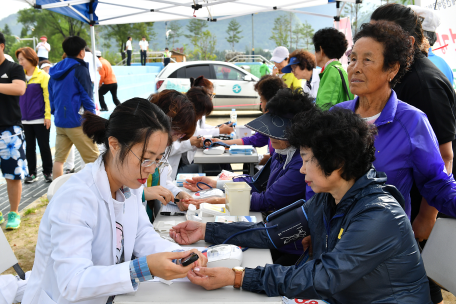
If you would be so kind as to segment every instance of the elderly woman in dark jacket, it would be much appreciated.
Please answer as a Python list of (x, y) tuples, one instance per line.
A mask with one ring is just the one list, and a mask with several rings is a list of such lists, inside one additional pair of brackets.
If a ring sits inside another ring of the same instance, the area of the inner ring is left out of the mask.
[[(305, 238), (303, 244), (307, 247), (310, 242), (314, 259), (294, 266), (267, 265), (253, 269), (238, 267), (233, 269), (196, 267), (188, 276), (191, 281), (209, 290), (231, 285), (241, 286), (245, 290), (275, 296), (281, 295), (291, 298), (320, 299), (333, 303), (430, 303), (428, 282), (422, 260), (407, 216), (398, 201), (404, 202), (399, 190), (386, 184), (386, 174), (376, 171), (372, 164), (375, 158), (374, 136), (376, 128), (365, 123), (361, 117), (341, 108), (326, 113), (316, 109), (294, 118), (289, 137), (292, 145), (299, 147), (303, 163), (301, 173), (306, 175), (306, 182), (316, 194), (308, 201), (297, 204), (307, 218), (308, 231), (312, 237)], [(252, 228), (261, 228), (265, 224), (239, 223), (228, 224), (214, 223), (199, 223), (188, 221), (175, 226), (169, 233), (179, 244), (188, 244), (202, 239), (215, 244), (220, 243), (233, 234)], [(277, 244), (273, 229), (252, 231), (236, 236), (229, 241), (240, 246), (272, 248)], [(279, 225), (294, 225), (283, 221)], [(244, 272), (242, 276), (236, 275), (239, 271)]]

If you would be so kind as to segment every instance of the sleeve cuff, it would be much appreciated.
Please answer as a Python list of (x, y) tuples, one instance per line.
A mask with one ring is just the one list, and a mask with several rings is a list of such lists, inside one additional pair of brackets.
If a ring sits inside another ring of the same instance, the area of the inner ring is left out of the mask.
[(154, 279), (154, 277), (150, 272), (147, 262), (147, 258), (145, 256), (131, 261), (130, 264), (130, 275), (132, 282), (134, 288), (137, 279), (140, 283), (141, 282)]
[(251, 290), (251, 286), (253, 282), (256, 277), (259, 277), (260, 273), (256, 273), (256, 269), (246, 268), (245, 267), (245, 272), (242, 284), (242, 286), (241, 286), (243, 290), (249, 291)]

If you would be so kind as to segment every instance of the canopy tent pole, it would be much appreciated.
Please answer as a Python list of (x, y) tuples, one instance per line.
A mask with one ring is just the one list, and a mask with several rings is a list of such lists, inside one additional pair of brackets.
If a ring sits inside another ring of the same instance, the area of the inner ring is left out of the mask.
[(91, 24), (90, 29), (91, 43), (91, 47), (93, 54), (93, 59), (92, 66), (95, 77), (94, 82), (94, 89), (93, 100), (95, 104), (97, 104), (99, 99), (98, 92), (98, 82), (99, 84), (98, 76), (99, 74), (96, 68), (96, 53), (95, 32), (95, 26)]
[(91, 44), (92, 48), (93, 60), (92, 64), (93, 68), (94, 82), (94, 87), (93, 100), (95, 105), (97, 105), (99, 101), (98, 90), (99, 78), (98, 76), (99, 74), (96, 67), (96, 47), (95, 34), (95, 30), (94, 13), (93, 2), (91, 2), (89, 6), (90, 28)]

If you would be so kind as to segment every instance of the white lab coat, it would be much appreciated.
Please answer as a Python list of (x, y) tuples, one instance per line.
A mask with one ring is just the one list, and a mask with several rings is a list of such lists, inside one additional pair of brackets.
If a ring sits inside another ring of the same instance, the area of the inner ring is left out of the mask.
[(306, 81), (303, 81), (303, 91), (310, 94), (312, 97), (316, 98), (320, 82), (320, 78), (319, 75), (321, 71), (321, 69), (317, 68), (319, 69), (313, 69), (312, 79), (311, 84), (311, 89), (308, 88), (306, 84)]
[(125, 211), (123, 216), (124, 238), (124, 254), (126, 262), (116, 265), (116, 225), (114, 211), (108, 179), (101, 156), (94, 163), (86, 165), (84, 169), (73, 176), (57, 191), (46, 210), (40, 225), (33, 269), (22, 304), (65, 304), (70, 303), (93, 304), (105, 304), (110, 296), (134, 291), (130, 278), (129, 265), (132, 255), (140, 257), (159, 252), (172, 251), (181, 248), (176, 244), (166, 241), (157, 234), (149, 220), (141, 201), (143, 188), (131, 189), (131, 196), (125, 200)]

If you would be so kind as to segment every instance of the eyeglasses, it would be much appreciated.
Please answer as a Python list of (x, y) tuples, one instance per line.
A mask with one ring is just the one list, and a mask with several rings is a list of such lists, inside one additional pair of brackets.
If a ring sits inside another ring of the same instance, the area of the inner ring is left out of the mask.
[[(148, 159), (146, 159), (142, 161), (141, 164), (142, 167), (149, 167), (153, 165), (155, 165), (159, 170), (166, 166), (167, 164), (167, 162), (161, 161), (155, 161)], [(131, 149), (130, 151), (140, 162), (141, 160)]]
[(213, 99), (216, 95), (215, 93), (214, 93), (210, 94), (207, 95)]

